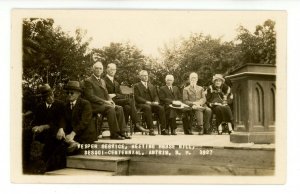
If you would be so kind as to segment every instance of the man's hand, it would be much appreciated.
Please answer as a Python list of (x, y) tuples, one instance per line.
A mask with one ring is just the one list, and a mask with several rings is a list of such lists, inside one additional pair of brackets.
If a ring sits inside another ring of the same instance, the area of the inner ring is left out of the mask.
[(106, 105), (110, 106), (114, 108), (115, 107), (115, 103), (112, 101), (108, 101), (110, 100), (106, 101), (105, 100)]
[(32, 128), (32, 131), (35, 133), (39, 133), (45, 130), (45, 129), (49, 129), (51, 127), (48, 125), (39, 125), (41, 126), (36, 126)]
[(149, 105), (153, 104), (149, 101), (146, 101), (146, 104), (151, 104)]
[(56, 138), (59, 140), (65, 139), (66, 138), (65, 133), (63, 129), (64, 128), (60, 128), (57, 133)]
[(35, 126), (32, 128), (32, 132), (35, 133), (39, 133), (41, 129), (40, 130), (40, 126)]
[(70, 134), (66, 135), (65, 140), (67, 143), (70, 143), (74, 141), (74, 138), (76, 134), (73, 130)]

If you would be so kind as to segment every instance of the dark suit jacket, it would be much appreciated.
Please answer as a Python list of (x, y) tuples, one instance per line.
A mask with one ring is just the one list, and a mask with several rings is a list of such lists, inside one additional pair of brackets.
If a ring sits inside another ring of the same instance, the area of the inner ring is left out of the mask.
[(147, 100), (148, 101), (152, 101), (151, 102), (155, 101), (159, 102), (159, 99), (157, 93), (156, 87), (151, 84), (148, 81), (148, 89), (141, 83), (143, 82), (139, 82), (134, 85), (134, 93), (135, 99), (137, 104), (145, 104)]
[(168, 107), (172, 102), (172, 101), (176, 100), (180, 100), (180, 101), (182, 100), (181, 93), (178, 88), (177, 86), (172, 86), (173, 92), (173, 94), (168, 87), (169, 86), (162, 86), (159, 91), (159, 97), (160, 101), (163, 105)]
[(109, 100), (110, 98), (107, 90), (105, 81), (102, 78), (100, 82), (93, 75), (91, 76), (85, 80), (84, 85), (84, 97), (91, 103), (93, 110), (94, 110), (98, 109), (100, 105), (103, 105), (105, 100)]
[(120, 85), (115, 79), (113, 83), (106, 75), (103, 79), (105, 81), (107, 90), (109, 94), (113, 94), (113, 93), (117, 95), (113, 98), (113, 100), (120, 99), (125, 99), (125, 97), (122, 92), (120, 86)]
[(33, 122), (33, 126), (42, 125), (50, 125), (50, 129), (48, 129), (48, 133), (47, 134), (52, 136), (55, 137), (58, 130), (60, 128), (64, 126), (64, 113), (63, 115), (64, 109), (64, 103), (61, 101), (57, 100), (56, 99), (48, 110), (45, 102), (38, 104), (36, 109), (34, 113), (35, 118)]
[(70, 107), (70, 103), (66, 103), (65, 107), (65, 130), (66, 134), (68, 134), (73, 131), (76, 133), (75, 140), (79, 142), (80, 143), (93, 143), (97, 138), (96, 131), (95, 127), (92, 122), (92, 109), (90, 104), (88, 101), (81, 98), (78, 98), (75, 105), (71, 111)]

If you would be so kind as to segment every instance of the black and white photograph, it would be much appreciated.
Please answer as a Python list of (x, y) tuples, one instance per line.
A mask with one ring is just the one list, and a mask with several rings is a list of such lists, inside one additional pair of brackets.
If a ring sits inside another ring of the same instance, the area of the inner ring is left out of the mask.
[(12, 48), (15, 52), (12, 58), (12, 74), (15, 78), (11, 86), (15, 103), (10, 104), (15, 113), (11, 138), (13, 166), (12, 181), (20, 183), (165, 183), (279, 184), (285, 182), (286, 166), (286, 157), (281, 154), (286, 152), (286, 108), (284, 104), (286, 96), (286, 38), (287, 13), (283, 11), (214, 11), (192, 10), (74, 10), (13, 9), (12, 14)]

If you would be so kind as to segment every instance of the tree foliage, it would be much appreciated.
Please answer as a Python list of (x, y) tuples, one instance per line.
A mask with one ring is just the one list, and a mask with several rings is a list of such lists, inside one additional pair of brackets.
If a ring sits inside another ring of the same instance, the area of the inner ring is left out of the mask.
[(191, 72), (196, 72), (199, 76), (199, 85), (207, 85), (209, 81), (214, 73), (225, 73), (227, 69), (235, 63), (236, 53), (235, 47), (232, 42), (221, 42), (221, 38), (214, 39), (210, 36), (206, 36), (200, 33), (201, 34), (193, 34), (189, 37), (182, 40), (177, 44), (181, 46), (175, 47), (173, 46), (169, 47), (165, 46), (164, 50), (162, 50), (163, 62), (167, 66), (171, 67), (173, 63), (173, 68), (168, 68), (170, 72), (174, 74), (179, 83), (181, 83), (182, 88), (186, 83), (188, 81), (188, 77)]
[(236, 47), (241, 51), (239, 56), (239, 60), (241, 64), (250, 63), (255, 63), (276, 64), (276, 41), (275, 22), (271, 20), (267, 20), (261, 25), (257, 25), (254, 33), (253, 34), (247, 29), (242, 26), (238, 27), (238, 34), (236, 39), (239, 43)]
[(109, 46), (106, 46), (99, 49), (93, 49), (93, 53), (94, 59), (103, 63), (104, 69), (110, 63), (115, 63), (117, 66), (117, 70), (116, 79), (126, 85), (131, 85), (138, 81), (138, 72), (142, 69), (147, 69), (147, 59), (137, 47), (128, 43), (122, 44), (124, 43), (115, 43), (111, 42)]
[(36, 84), (47, 83), (54, 87), (68, 79), (78, 80), (87, 70), (90, 63), (90, 56), (88, 52), (88, 48), (89, 42), (83, 42), (84, 31), (77, 29), (75, 37), (71, 37), (59, 28), (53, 28), (54, 20), (52, 19), (31, 18), (23, 20), (23, 79), (25, 83), (32, 87)]

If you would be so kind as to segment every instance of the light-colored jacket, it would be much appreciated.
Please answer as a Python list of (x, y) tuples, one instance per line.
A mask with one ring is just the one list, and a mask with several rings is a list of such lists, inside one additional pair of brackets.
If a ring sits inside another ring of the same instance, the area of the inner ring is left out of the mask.
[(196, 87), (194, 88), (190, 85), (183, 89), (183, 103), (184, 103), (190, 106), (194, 106), (192, 105), (195, 104), (201, 106), (205, 106), (206, 101), (205, 92), (204, 88), (200, 86), (196, 85)]

